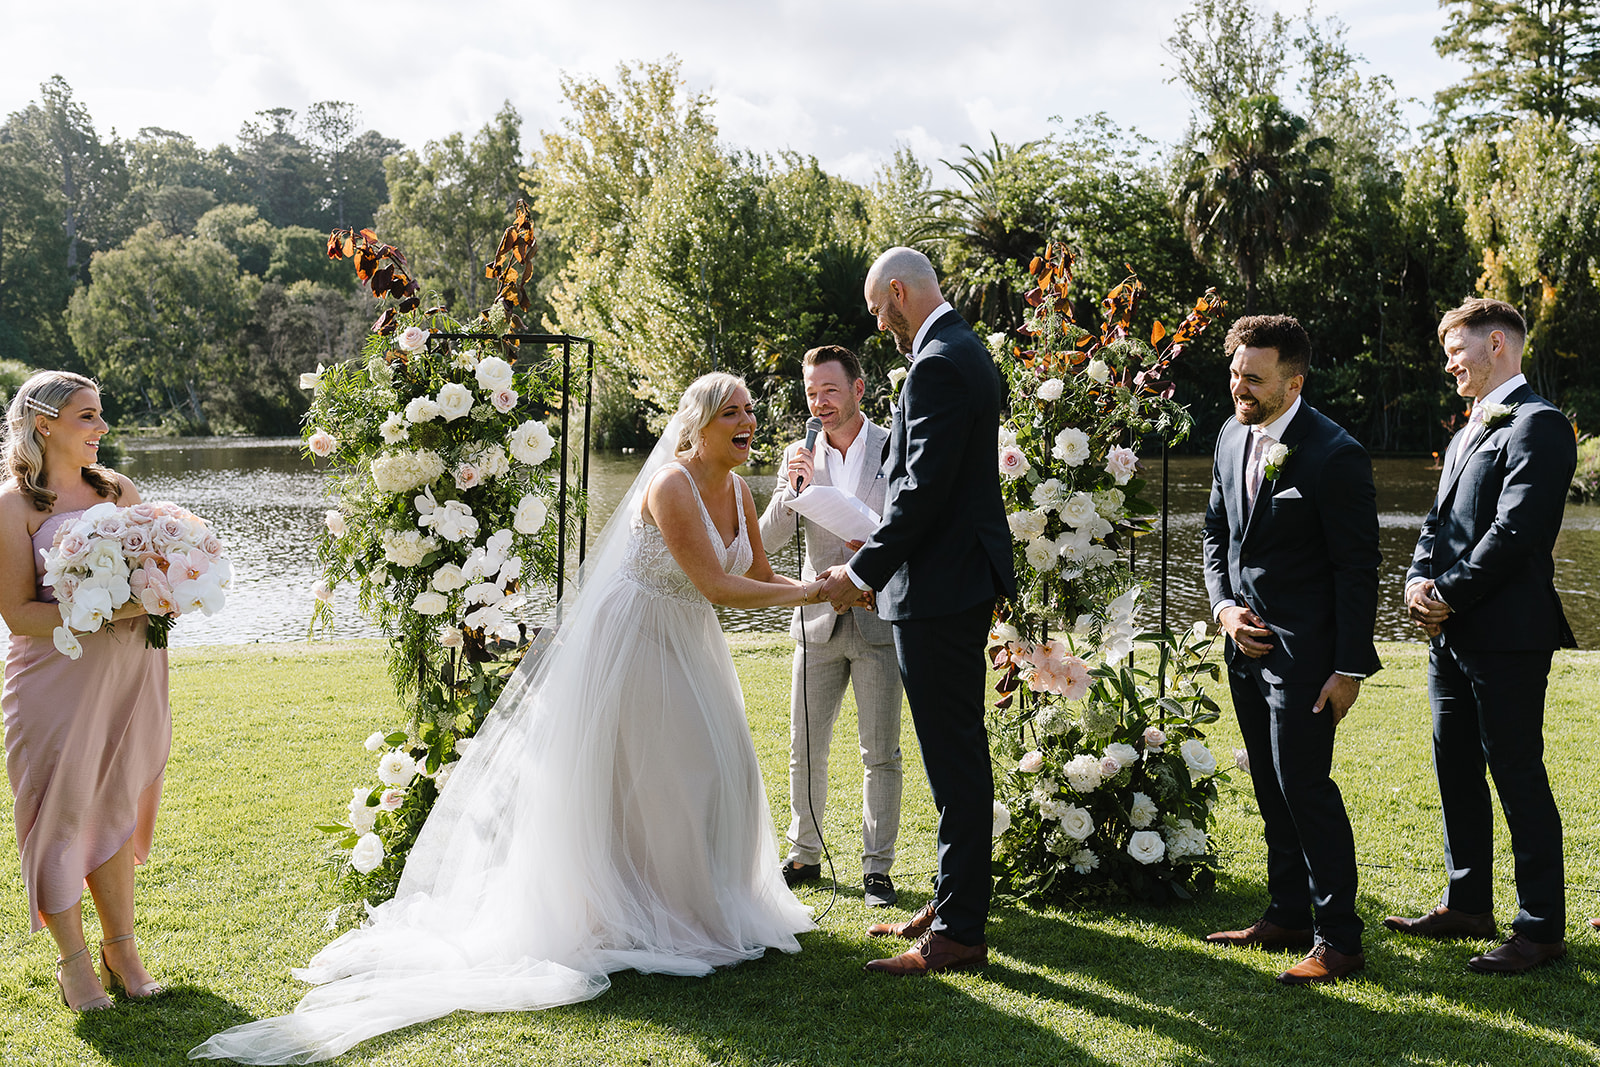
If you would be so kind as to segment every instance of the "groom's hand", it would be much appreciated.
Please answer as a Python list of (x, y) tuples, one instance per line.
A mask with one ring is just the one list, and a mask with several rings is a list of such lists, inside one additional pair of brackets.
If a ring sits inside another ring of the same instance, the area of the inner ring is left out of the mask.
[(1360, 688), (1361, 680), (1350, 676), (1334, 673), (1328, 679), (1322, 688), (1313, 709), (1313, 713), (1320, 713), (1326, 708), (1331, 711), (1335, 725), (1341, 722), (1356, 701)]
[(1242, 654), (1250, 658), (1260, 658), (1272, 650), (1271, 631), (1256, 613), (1245, 607), (1235, 605), (1223, 609), (1219, 614), (1218, 623)]
[(823, 594), (838, 613), (843, 614), (862, 601), (864, 592), (858, 588), (850, 577), (844, 565), (838, 565), (829, 569), (820, 576), (823, 583)]

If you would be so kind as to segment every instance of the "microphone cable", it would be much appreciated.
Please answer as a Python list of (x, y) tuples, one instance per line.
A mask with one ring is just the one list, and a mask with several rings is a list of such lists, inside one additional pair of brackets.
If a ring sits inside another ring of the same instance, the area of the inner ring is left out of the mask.
[[(808, 686), (808, 647), (803, 606), (798, 608), (800, 639), (800, 687), (802, 722), (802, 737), (805, 750), (805, 766), (807, 810), (818, 838), (831, 885), (830, 897), (826, 905), (814, 920), (819, 926), (838, 900), (838, 887), (835, 867), (815, 808), (813, 783)], [(795, 545), (797, 574), (803, 582), (804, 556), (804, 540), (801, 516), (795, 511)]]

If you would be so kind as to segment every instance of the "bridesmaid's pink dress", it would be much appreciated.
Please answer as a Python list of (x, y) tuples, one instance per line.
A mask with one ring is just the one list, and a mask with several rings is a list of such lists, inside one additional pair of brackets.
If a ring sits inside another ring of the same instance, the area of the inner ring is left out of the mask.
[[(4, 669), (3, 712), (7, 772), (14, 796), (16, 831), (34, 931), (43, 928), (42, 915), (64, 911), (83, 898), (84, 878), (131, 840), (136, 862), (143, 863), (149, 855), (171, 737), (167, 652), (145, 647), (146, 619), (142, 616), (79, 638), (84, 654), (74, 661), (56, 651), (51, 638), (12, 635)], [(51, 516), (33, 537), (36, 573), (43, 577), (43, 556), (60, 524), (82, 513), (76, 510)], [(38, 599), (54, 603), (51, 589), (39, 586)]]

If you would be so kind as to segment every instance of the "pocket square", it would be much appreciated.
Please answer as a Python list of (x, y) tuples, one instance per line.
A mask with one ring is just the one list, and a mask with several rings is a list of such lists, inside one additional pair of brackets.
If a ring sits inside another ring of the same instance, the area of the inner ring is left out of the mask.
[(1282, 491), (1273, 495), (1273, 500), (1278, 501), (1303, 499), (1300, 490), (1296, 487), (1289, 487)]

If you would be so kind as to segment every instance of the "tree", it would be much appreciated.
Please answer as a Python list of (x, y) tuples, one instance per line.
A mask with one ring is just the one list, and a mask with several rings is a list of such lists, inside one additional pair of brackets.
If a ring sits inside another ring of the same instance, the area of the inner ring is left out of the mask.
[(160, 222), (170, 234), (193, 234), (200, 217), (217, 204), (243, 203), (250, 199), (249, 191), (240, 176), (240, 162), (231, 150), (222, 145), (208, 152), (199, 148), (188, 135), (156, 127), (143, 127), (126, 145), (129, 188), (119, 223), (119, 232), (129, 232), (150, 221)]
[(298, 136), (296, 114), (292, 109), (280, 107), (256, 112), (257, 120), (247, 121), (240, 127), (238, 153), (242, 174), (250, 190), (251, 200), (263, 219), (275, 226), (306, 225), (322, 229), (328, 217), (324, 207), (326, 195), (323, 172), (310, 147)]
[(96, 249), (113, 247), (119, 236), (113, 227), (127, 190), (127, 174), (120, 144), (114, 139), (108, 144), (100, 140), (88, 110), (73, 98), (72, 88), (58, 74), (41, 85), (41, 101), (10, 115), (0, 135), (0, 142), (15, 142), (22, 153), (59, 183), (65, 236), (65, 266), (74, 279), (86, 278), (90, 254)]
[(1600, 122), (1600, 5), (1587, 0), (1443, 0), (1450, 10), (1445, 31), (1433, 41), (1440, 56), (1460, 58), (1471, 71), (1461, 82), (1435, 94), (1439, 123), (1456, 122), (1470, 130), (1501, 128), (1517, 118), (1538, 118), (1590, 126)]
[(1305, 120), (1285, 110), (1275, 95), (1249, 97), (1213, 123), (1201, 139), (1207, 150), (1191, 153), (1173, 202), (1198, 257), (1221, 253), (1232, 263), (1245, 287), (1245, 314), (1254, 313), (1260, 275), (1265, 264), (1281, 258), (1287, 248), (1322, 228), (1332, 216), (1333, 175), (1315, 160), (1318, 154), (1333, 149), (1329, 139), (1309, 137)]
[(322, 170), (325, 205), (323, 228), (363, 227), (373, 219), (378, 209), (387, 200), (387, 187), (383, 163), (385, 158), (400, 151), (403, 145), (372, 130), (358, 133), (361, 114), (354, 104), (341, 101), (324, 101), (309, 105), (301, 122), (304, 136)]
[(68, 330), (83, 360), (101, 379), (103, 389), (119, 394), (124, 403), (141, 401), (145, 412), (176, 418), (203, 433), (210, 423), (202, 401), (206, 385), (236, 373), (239, 364), (238, 333), (248, 317), (251, 285), (241, 281), (237, 259), (215, 240), (166, 235), (159, 225), (151, 224), (140, 229), (120, 248), (96, 254), (91, 265), (92, 284), (75, 292), (68, 308)]
[(1276, 11), (1266, 19), (1254, 3), (1219, 0), (1196, 0), (1191, 8), (1177, 18), (1176, 31), (1164, 47), (1178, 65), (1169, 80), (1182, 83), (1203, 113), (1213, 119), (1227, 113), (1248, 97), (1279, 93), (1280, 82), (1287, 69), (1285, 57), (1289, 54), (1291, 20)]
[(14, 144), (0, 144), (0, 360), (40, 361), (70, 367), (70, 347), (60, 326), (60, 316), (73, 289), (66, 263), (66, 238), (61, 225), (64, 207), (49, 175)]
[(438, 142), (428, 142), (420, 153), (408, 150), (389, 157), (385, 164), (391, 200), (379, 210), (375, 226), (386, 241), (403, 248), (424, 288), (434, 290), (459, 318), (469, 318), (490, 303), (495, 289), (486, 287), (483, 274), (520, 192), (519, 177), (523, 167), (520, 139), (521, 119), (509, 101), (469, 142), (458, 132)]

